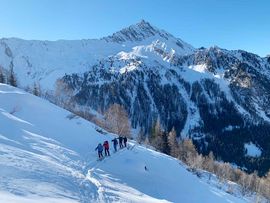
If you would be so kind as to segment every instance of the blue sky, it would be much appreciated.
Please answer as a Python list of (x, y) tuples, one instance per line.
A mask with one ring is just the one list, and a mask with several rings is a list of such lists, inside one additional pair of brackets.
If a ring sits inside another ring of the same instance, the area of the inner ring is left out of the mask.
[(144, 19), (154, 25), (165, 30), (189, 43), (195, 47), (207, 47), (215, 45), (229, 49), (242, 49), (253, 52), (262, 56), (270, 55), (270, 1), (268, 0), (0, 0), (0, 37), (17, 37), (27, 39), (44, 39), (48, 40), (65, 39), (99, 38), (108, 35), (125, 27), (138, 22), (142, 19)]

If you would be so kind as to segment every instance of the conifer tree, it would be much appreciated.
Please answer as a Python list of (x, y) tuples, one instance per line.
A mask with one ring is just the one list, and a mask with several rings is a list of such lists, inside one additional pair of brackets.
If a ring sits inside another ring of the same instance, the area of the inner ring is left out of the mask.
[(39, 83), (38, 85), (35, 81), (33, 89), (33, 94), (36, 96), (40, 96), (40, 88)]
[(3, 73), (1, 69), (0, 70), (0, 83), (5, 83), (5, 78)]
[(164, 137), (164, 132), (162, 130), (161, 125), (159, 120), (157, 120), (153, 128), (152, 127), (151, 137), (150, 135), (150, 140), (149, 140), (152, 146), (153, 146), (158, 150), (162, 152), (164, 152), (165, 146), (164, 146), (165, 144), (164, 139), (163, 135)]
[(13, 68), (14, 67), (11, 67), (9, 75), (9, 79), (8, 83), (12, 86), (17, 87), (17, 82)]

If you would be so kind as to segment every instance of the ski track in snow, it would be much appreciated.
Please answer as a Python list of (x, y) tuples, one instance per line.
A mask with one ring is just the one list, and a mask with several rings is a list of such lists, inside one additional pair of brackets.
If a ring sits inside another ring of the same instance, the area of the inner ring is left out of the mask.
[[(95, 146), (106, 139), (111, 140), (113, 134), (102, 135), (97, 132), (94, 125), (81, 119), (68, 119), (67, 116), (71, 114), (43, 100), (28, 94), (21, 90), (0, 84), (0, 202), (58, 202), (169, 202), (245, 202), (249, 200), (233, 197), (189, 173), (179, 161), (167, 156), (141, 146), (136, 146), (131, 150), (124, 149), (100, 162), (96, 161)], [(52, 90), (57, 79), (67, 74), (77, 73), (82, 74), (87, 71), (100, 60), (113, 56), (120, 60), (119, 66), (111, 67), (113, 71), (123, 73), (141, 68), (133, 64), (121, 64), (127, 60), (139, 58), (150, 68), (154, 66), (164, 75), (164, 71), (173, 68), (183, 79), (191, 84), (196, 81), (207, 79), (213, 79), (225, 94), (228, 100), (233, 102), (241, 113), (248, 115), (250, 114), (234, 100), (222, 71), (215, 75), (209, 72), (204, 64), (200, 65), (177, 67), (171, 67), (170, 59), (175, 53), (183, 56), (193, 53), (195, 49), (181, 40), (174, 37), (164, 31), (155, 29), (157, 33), (140, 41), (126, 41), (119, 43), (111, 42), (109, 38), (100, 40), (46, 41), (30, 41), (12, 38), (0, 40), (0, 64), (6, 69), (12, 65), (22, 86), (31, 86), (38, 81), (45, 90)], [(181, 83), (174, 78), (171, 84), (178, 84), (180, 91), (187, 105), (188, 115), (182, 134), (186, 135), (188, 131), (196, 126), (201, 121), (198, 109), (190, 99), (190, 96)], [(143, 84), (151, 103), (151, 109), (157, 109), (145, 79)], [(265, 120), (269, 121), (264, 111), (257, 104), (256, 109), (259, 115)], [(130, 27), (138, 33), (142, 32), (139, 25)], [(118, 32), (115, 37), (125, 38), (122, 32)], [(129, 92), (133, 103), (136, 96)], [(168, 83), (163, 76), (161, 84)], [(147, 23), (141, 22), (141, 26), (148, 27)], [(96, 84), (102, 84), (107, 81), (97, 81)], [(149, 168), (148, 172), (144, 171), (145, 165)], [(212, 102), (211, 98), (205, 93), (207, 99)], [(160, 34), (168, 36), (162, 39)], [(179, 42), (183, 47), (179, 46)]]
[[(94, 150), (97, 144), (115, 137), (111, 134), (102, 135), (95, 130), (96, 126), (80, 118), (70, 119), (70, 113), (46, 101), (7, 85), (0, 84), (0, 202), (28, 203), (39, 202), (60, 203), (65, 202), (69, 203), (80, 202), (84, 203), (95, 202), (177, 202), (181, 201), (191, 203), (204, 202), (232, 202), (239, 203), (248, 201), (230, 195), (219, 189), (214, 190), (210, 185), (204, 183), (196, 176), (187, 171), (185, 167), (176, 159), (138, 145), (130, 140), (130, 150), (124, 148), (101, 161), (96, 161), (97, 154)], [(10, 113), (19, 103), (20, 107), (14, 113)], [(146, 165), (149, 171), (143, 170)], [(7, 94), (4, 92), (12, 92)]]
[[(113, 177), (109, 174), (99, 168), (102, 168), (102, 165), (107, 165), (109, 161), (110, 162), (115, 159), (120, 155), (124, 153), (128, 149), (126, 148), (122, 148), (124, 149), (120, 149), (115, 153), (109, 157), (105, 157), (103, 160), (99, 161), (91, 166), (87, 173), (86, 178), (86, 180), (90, 181), (92, 183), (96, 186), (98, 195), (97, 196), (97, 202), (128, 202), (127, 199), (128, 194), (130, 196), (134, 195), (134, 200), (130, 201), (131, 202), (139, 202), (143, 201), (150, 202), (157, 202), (154, 199), (136, 190), (135, 190), (124, 183), (121, 182), (121, 180)], [(135, 144), (132, 145), (134, 146), (130, 146), (130, 152), (135, 146)], [(163, 200), (159, 200), (159, 202), (169, 202), (164, 200)], [(148, 199), (147, 201), (145, 200)]]

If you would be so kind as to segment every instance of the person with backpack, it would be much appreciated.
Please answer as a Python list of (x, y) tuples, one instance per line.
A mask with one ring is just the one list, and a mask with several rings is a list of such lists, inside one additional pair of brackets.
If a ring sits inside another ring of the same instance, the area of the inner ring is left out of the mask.
[(103, 145), (103, 146), (105, 150), (105, 156), (110, 156), (109, 148), (109, 144), (108, 141), (105, 141)]
[(101, 143), (99, 143), (97, 147), (96, 146), (95, 151), (98, 151), (99, 160), (100, 159), (104, 158), (103, 157), (103, 147)]
[(115, 152), (117, 151), (117, 148), (118, 142), (116, 138), (112, 139), (114, 140), (110, 140), (114, 143), (113, 144)]
[(123, 142), (122, 144), (123, 140), (123, 138), (124, 137), (120, 136), (118, 137), (119, 141), (119, 145), (121, 150), (123, 147)]
[(123, 139), (124, 145), (126, 148), (127, 146), (127, 139), (126, 135)]

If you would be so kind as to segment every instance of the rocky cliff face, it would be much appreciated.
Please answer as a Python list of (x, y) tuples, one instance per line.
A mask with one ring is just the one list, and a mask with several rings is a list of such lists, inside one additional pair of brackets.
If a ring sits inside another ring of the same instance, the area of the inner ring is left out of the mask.
[[(49, 42), (25, 41), (13, 39), (1, 39), (0, 64), (3, 69), (8, 70), (11, 64), (18, 76), (19, 81), (22, 86), (30, 84), (34, 81), (39, 81), (41, 85), (51, 89), (56, 80), (61, 81), (70, 89), (68, 96), (80, 106), (86, 106), (98, 111), (105, 111), (111, 104), (116, 103), (123, 105), (127, 111), (133, 128), (143, 129), (147, 134), (158, 118), (164, 129), (168, 131), (175, 127), (179, 136), (192, 138), (200, 152), (205, 154), (212, 150), (217, 158), (240, 165), (250, 171), (257, 170), (263, 175), (270, 167), (270, 112), (269, 108), (270, 94), (270, 66), (269, 57), (262, 58), (254, 54), (239, 50), (231, 51), (216, 47), (195, 49), (190, 45), (164, 31), (154, 27), (147, 22), (143, 21), (100, 40), (68, 41)], [(262, 152), (260, 157), (247, 156), (245, 147), (246, 143), (252, 143)]]

